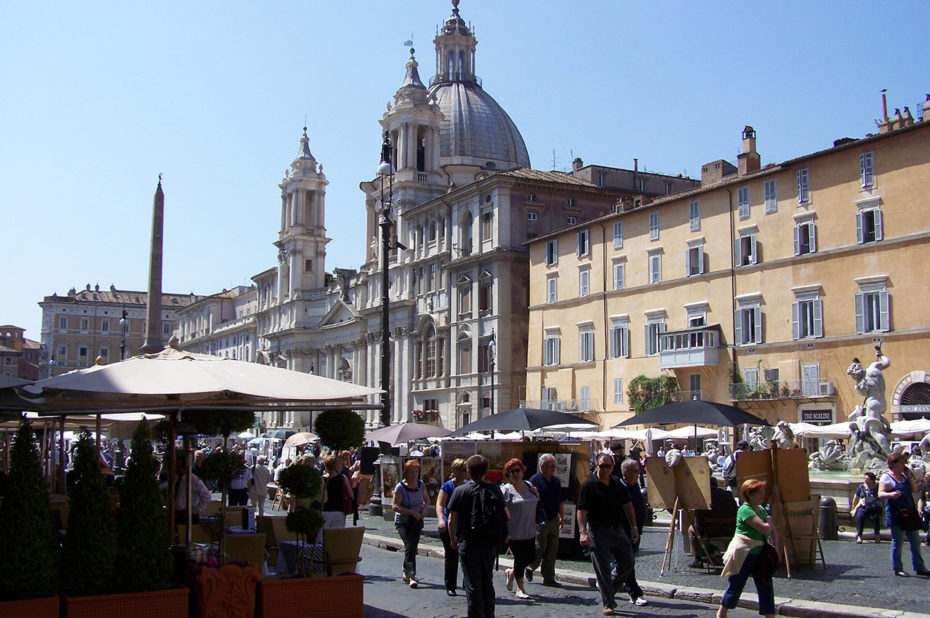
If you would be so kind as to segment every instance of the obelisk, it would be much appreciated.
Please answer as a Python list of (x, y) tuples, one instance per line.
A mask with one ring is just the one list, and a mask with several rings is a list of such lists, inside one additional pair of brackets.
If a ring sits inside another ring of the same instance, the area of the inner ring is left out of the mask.
[(146, 337), (140, 352), (147, 354), (160, 352), (164, 347), (162, 340), (161, 312), (162, 308), (162, 276), (163, 242), (164, 196), (161, 184), (161, 174), (159, 174), (158, 185), (154, 196), (152, 234), (150, 253), (150, 260), (146, 323)]

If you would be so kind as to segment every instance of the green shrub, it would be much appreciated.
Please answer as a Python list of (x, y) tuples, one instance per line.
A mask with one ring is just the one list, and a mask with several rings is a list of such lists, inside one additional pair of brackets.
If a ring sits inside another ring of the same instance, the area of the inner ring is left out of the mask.
[(70, 507), (67, 532), (64, 543), (61, 564), (61, 575), (64, 592), (72, 596), (81, 596), (106, 594), (115, 591), (117, 546), (115, 518), (112, 505), (101, 469), (98, 451), (86, 428), (82, 428), (76, 451), (73, 468), (69, 476)]
[(12, 447), (11, 464), (6, 496), (0, 510), (0, 600), (12, 600), (55, 596), (58, 590), (58, 539), (50, 506), (48, 492), (42, 476), (40, 460), (33, 439), (33, 431), (29, 422), (23, 422), (18, 430)]
[(322, 487), (322, 477), (318, 470), (308, 465), (294, 464), (283, 469), (280, 473), (278, 482), (278, 486), (284, 491), (291, 494), (297, 498), (314, 498), (320, 495)]
[(118, 526), (119, 552), (117, 565), (121, 580), (121, 589), (128, 592), (163, 589), (171, 586), (173, 573), (173, 561), (169, 550), (170, 538), (167, 520), (162, 509), (157, 477), (159, 463), (152, 450), (150, 430), (147, 422), (143, 420), (138, 425), (133, 436), (129, 464), (120, 487), (120, 508), (117, 522)]
[(314, 431), (319, 437), (322, 444), (338, 451), (360, 446), (364, 441), (365, 427), (364, 421), (355, 411), (345, 410), (326, 410), (319, 415), (314, 424)]

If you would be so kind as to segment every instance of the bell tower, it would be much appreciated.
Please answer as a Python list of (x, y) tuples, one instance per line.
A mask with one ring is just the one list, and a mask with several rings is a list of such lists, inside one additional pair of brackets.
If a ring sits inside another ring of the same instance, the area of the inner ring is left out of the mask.
[(297, 156), (290, 165), (280, 186), (282, 199), (281, 212), (281, 226), (278, 240), (274, 245), (279, 248), (278, 298), (282, 301), (299, 296), (303, 292), (323, 287), (325, 270), (325, 246), (331, 240), (326, 237), (325, 222), (325, 188), (328, 183), (323, 173), (322, 164), (317, 170), (317, 162), (310, 151), (307, 127), (304, 127)]

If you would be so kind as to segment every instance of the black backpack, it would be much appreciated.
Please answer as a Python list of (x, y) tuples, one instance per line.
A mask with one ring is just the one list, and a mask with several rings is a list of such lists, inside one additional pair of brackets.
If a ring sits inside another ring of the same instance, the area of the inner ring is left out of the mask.
[(476, 483), (474, 489), (468, 538), (498, 544), (503, 542), (507, 537), (507, 520), (504, 503), (501, 493), (495, 490), (494, 486), (483, 483)]

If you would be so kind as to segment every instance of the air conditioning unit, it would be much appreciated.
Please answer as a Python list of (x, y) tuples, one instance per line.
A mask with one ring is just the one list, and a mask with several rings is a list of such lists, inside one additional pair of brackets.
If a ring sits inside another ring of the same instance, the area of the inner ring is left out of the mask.
[(835, 385), (831, 382), (820, 382), (818, 392), (820, 396), (832, 396), (836, 394)]

